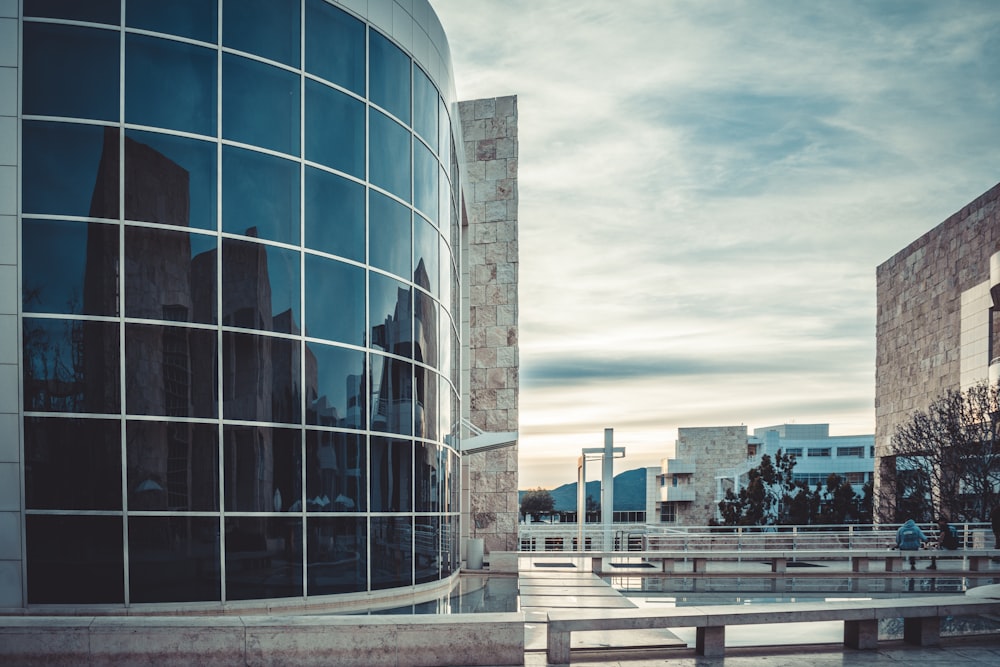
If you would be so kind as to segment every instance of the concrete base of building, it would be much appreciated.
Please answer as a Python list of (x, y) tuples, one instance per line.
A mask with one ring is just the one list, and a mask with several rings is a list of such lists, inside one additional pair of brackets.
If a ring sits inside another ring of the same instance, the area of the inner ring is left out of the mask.
[(0, 664), (67, 666), (86, 664), (155, 664), (159, 667), (197, 665), (356, 665), (406, 667), (462, 665), (524, 665), (524, 613), (518, 613), (407, 616), (164, 617), (0, 617)]

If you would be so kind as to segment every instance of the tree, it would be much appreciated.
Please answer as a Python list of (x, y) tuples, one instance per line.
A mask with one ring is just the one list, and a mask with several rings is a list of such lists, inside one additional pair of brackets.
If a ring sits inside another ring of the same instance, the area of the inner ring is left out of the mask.
[(521, 499), (520, 510), (522, 516), (531, 516), (536, 520), (539, 516), (551, 514), (554, 510), (554, 499), (549, 491), (541, 488), (537, 488), (525, 492)]
[(1000, 441), (997, 430), (1000, 413), (1000, 385), (983, 382), (962, 391), (950, 390), (933, 401), (926, 410), (918, 410), (905, 422), (898, 426), (892, 438), (890, 452), (896, 463), (883, 468), (879, 506), (894, 508), (897, 522), (911, 517), (921, 522), (944, 517), (952, 521), (984, 521), (1000, 502)]
[(763, 455), (758, 466), (750, 469), (747, 474), (748, 483), (735, 494), (732, 489), (727, 489), (725, 498), (718, 503), (723, 525), (767, 525), (780, 522), (783, 512), (789, 506), (792, 499), (792, 493), (797, 487), (793, 480), (793, 472), (796, 457), (784, 454), (780, 449), (773, 460), (767, 453)]

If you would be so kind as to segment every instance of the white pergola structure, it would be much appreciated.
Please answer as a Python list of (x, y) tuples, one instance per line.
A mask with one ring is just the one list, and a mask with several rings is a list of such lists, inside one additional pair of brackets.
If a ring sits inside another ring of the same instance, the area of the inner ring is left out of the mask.
[(603, 529), (603, 550), (612, 549), (613, 504), (614, 500), (613, 477), (613, 459), (625, 457), (625, 448), (613, 446), (613, 428), (606, 428), (604, 432), (604, 446), (600, 448), (583, 448), (582, 453), (578, 460), (577, 507), (577, 517), (578, 529), (577, 550), (581, 551), (585, 550), (584, 531), (586, 520), (586, 465), (588, 460), (600, 460), (602, 464), (601, 493), (601, 521)]

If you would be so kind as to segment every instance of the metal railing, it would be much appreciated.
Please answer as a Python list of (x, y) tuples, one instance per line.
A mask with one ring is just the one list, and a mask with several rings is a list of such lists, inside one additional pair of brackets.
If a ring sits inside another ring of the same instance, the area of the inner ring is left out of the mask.
[[(894, 546), (898, 524), (817, 525), (801, 526), (710, 526), (668, 527), (661, 524), (614, 524), (609, 544), (605, 544), (605, 533), (600, 524), (589, 524), (583, 528), (583, 544), (579, 544), (579, 528), (576, 523), (542, 524), (521, 524), (519, 532), (519, 551), (707, 551), (815, 549), (887, 549)], [(955, 525), (965, 548), (980, 548), (994, 546), (989, 523), (963, 523)], [(937, 535), (937, 526), (929, 524), (920, 527), (931, 540)]]

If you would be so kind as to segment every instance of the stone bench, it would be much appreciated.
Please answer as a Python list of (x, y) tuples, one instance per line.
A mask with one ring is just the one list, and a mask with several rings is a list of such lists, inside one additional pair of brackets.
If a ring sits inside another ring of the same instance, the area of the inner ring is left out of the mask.
[(482, 614), (353, 616), (346, 615), (286, 616), (140, 616), (64, 617), (14, 616), (0, 617), (0, 664), (22, 665), (155, 664), (161, 667), (196, 665), (355, 665), (415, 667), (446, 665), (524, 665), (524, 613), (486, 613)]
[(936, 646), (940, 644), (940, 622), (942, 618), (1000, 612), (1000, 599), (957, 596), (923, 596), (915, 598), (769, 604), (754, 606), (721, 605), (648, 609), (557, 610), (547, 612), (547, 657), (549, 664), (569, 664), (571, 632), (663, 629), (682, 627), (696, 627), (696, 653), (709, 657), (719, 657), (725, 654), (725, 626), (798, 622), (844, 621), (844, 646), (855, 649), (876, 649), (878, 641), (878, 623), (880, 619), (903, 618), (905, 642), (922, 646)]

